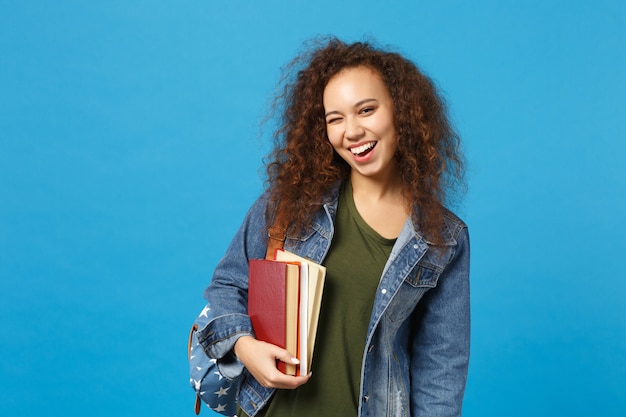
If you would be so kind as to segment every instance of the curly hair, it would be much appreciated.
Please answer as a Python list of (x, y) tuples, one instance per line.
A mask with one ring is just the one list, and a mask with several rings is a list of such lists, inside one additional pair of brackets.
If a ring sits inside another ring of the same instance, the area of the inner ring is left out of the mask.
[(279, 210), (283, 220), (292, 230), (301, 231), (307, 227), (314, 212), (320, 208), (330, 190), (349, 175), (350, 167), (334, 150), (327, 137), (323, 99), (324, 90), (330, 79), (344, 69), (365, 66), (377, 72), (390, 92), (394, 108), (394, 124), (399, 139), (395, 156), (402, 180), (405, 199), (412, 207), (411, 214), (415, 225), (428, 240), (440, 244), (445, 207), (449, 192), (463, 184), (463, 159), (459, 149), (460, 139), (448, 119), (445, 104), (433, 83), (416, 65), (398, 53), (382, 50), (367, 42), (345, 43), (335, 38), (315, 41), (307, 51), (293, 60), (286, 68), (281, 83), (283, 87), (274, 104), (274, 111), (280, 112), (281, 118), (275, 134), (275, 145), (267, 159), (267, 182), (270, 198), (269, 219)]

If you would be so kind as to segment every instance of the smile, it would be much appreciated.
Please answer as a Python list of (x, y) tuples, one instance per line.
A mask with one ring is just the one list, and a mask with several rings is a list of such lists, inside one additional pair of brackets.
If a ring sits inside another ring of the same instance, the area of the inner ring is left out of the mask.
[(359, 156), (363, 156), (370, 152), (376, 145), (377, 142), (370, 142), (356, 147), (350, 148), (350, 152), (354, 155)]

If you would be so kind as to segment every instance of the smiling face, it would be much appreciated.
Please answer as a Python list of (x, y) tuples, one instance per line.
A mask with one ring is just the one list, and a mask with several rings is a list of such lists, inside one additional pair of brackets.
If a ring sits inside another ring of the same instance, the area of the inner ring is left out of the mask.
[(328, 139), (336, 151), (350, 166), (353, 179), (357, 176), (390, 182), (396, 173), (394, 158), (398, 141), (393, 119), (393, 102), (388, 89), (378, 74), (370, 68), (361, 66), (343, 70), (331, 78), (324, 90), (323, 99)]

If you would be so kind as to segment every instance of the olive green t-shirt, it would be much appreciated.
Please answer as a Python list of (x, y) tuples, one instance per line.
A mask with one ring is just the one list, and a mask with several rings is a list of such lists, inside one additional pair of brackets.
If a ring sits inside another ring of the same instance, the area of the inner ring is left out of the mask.
[(356, 416), (359, 403), (361, 369), (368, 326), (379, 281), (395, 240), (384, 238), (367, 225), (357, 211), (352, 196), (351, 184), (347, 182), (340, 195), (335, 224), (335, 232), (329, 253), (324, 262), (327, 272), (322, 301), (318, 331), (311, 369), (312, 376), (309, 382), (294, 390), (278, 390), (268, 405), (257, 415), (265, 417), (309, 417), (332, 416)]

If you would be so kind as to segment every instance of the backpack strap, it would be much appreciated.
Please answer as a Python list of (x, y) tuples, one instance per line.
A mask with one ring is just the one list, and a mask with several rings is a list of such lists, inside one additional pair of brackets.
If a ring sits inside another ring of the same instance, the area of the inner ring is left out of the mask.
[[(191, 360), (191, 356), (193, 344), (193, 338), (194, 334), (198, 329), (198, 324), (194, 323), (190, 331), (188, 345), (188, 358), (189, 362)], [(196, 391), (196, 397), (194, 407), (194, 411), (196, 415), (200, 415), (201, 405), (202, 401), (200, 395)]]
[(266, 251), (266, 255), (265, 259), (274, 260), (275, 256), (276, 250), (283, 248), (286, 238), (287, 226), (285, 223), (284, 215), (280, 214), (283, 212), (278, 212), (275, 220), (272, 226), (268, 230), (268, 246)]

